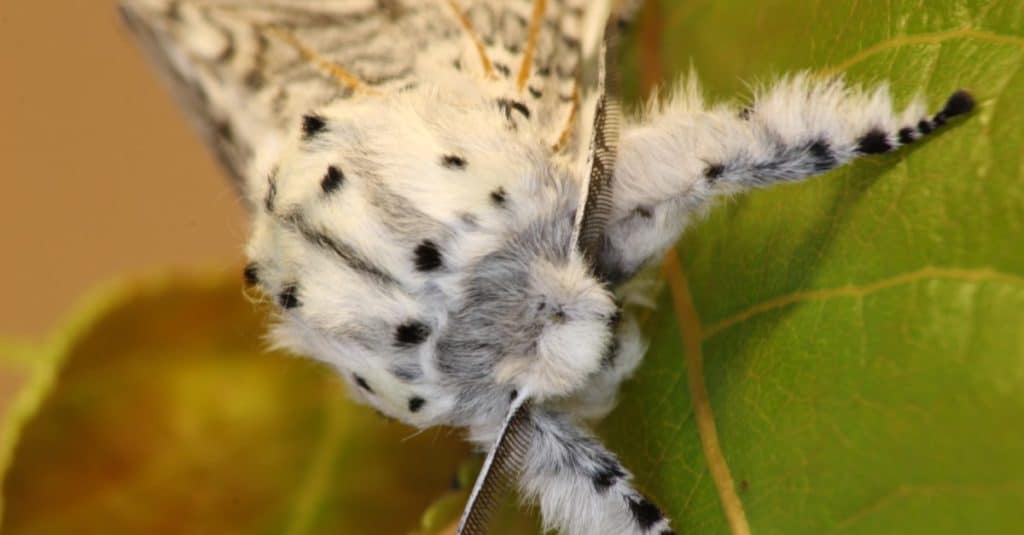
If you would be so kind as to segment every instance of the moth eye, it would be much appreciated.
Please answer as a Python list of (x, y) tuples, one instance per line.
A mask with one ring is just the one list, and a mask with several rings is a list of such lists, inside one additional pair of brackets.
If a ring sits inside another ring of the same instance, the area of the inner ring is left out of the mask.
[(409, 411), (414, 413), (419, 411), (426, 404), (426, 400), (422, 398), (417, 396), (418, 397), (413, 397), (408, 400), (408, 407)]

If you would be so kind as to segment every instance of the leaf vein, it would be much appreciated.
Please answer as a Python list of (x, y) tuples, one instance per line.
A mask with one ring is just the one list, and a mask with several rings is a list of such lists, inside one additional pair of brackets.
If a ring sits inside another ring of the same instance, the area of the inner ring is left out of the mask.
[(842, 72), (874, 55), (903, 46), (917, 44), (935, 44), (956, 39), (974, 39), (996, 43), (1009, 44), (1024, 47), (1024, 38), (999, 34), (971, 28), (958, 28), (939, 32), (908, 35), (900, 35), (884, 40), (866, 48), (838, 63), (821, 69), (818, 73), (823, 76), (831, 76)]
[(701, 341), (705, 341), (738, 324), (765, 313), (803, 302), (824, 300), (839, 297), (847, 297), (858, 298), (890, 288), (927, 280), (952, 280), (964, 282), (992, 282), (1024, 287), (1024, 277), (997, 271), (990, 268), (964, 269), (929, 266), (918, 270), (897, 275), (862, 285), (849, 285), (833, 288), (800, 291), (784, 295), (758, 303), (744, 310), (714, 324), (703, 330)]

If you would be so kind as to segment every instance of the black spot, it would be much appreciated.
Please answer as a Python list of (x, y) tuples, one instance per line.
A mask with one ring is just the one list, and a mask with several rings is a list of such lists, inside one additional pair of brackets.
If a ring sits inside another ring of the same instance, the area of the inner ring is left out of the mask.
[(518, 396), (518, 390), (516, 389), (512, 389), (510, 393), (510, 400), (509, 398), (510, 403), (514, 401)]
[(551, 72), (550, 67), (546, 65), (541, 67), (537, 70), (537, 74), (542, 77), (546, 77), (550, 76)]
[(507, 52), (514, 55), (519, 53), (520, 49), (519, 45), (514, 43), (510, 43), (512, 44), (506, 44), (505, 48)]
[(645, 498), (641, 498), (638, 500), (631, 498), (627, 499), (632, 514), (638, 525), (644, 530), (649, 529), (663, 518), (663, 515), (656, 505)]
[(463, 169), (467, 166), (467, 162), (464, 158), (457, 155), (448, 154), (443, 156), (441, 162), (444, 167), (451, 169)]
[(663, 530), (663, 531), (658, 534), (660, 535), (676, 535), (676, 532), (672, 530)]
[(264, 208), (269, 213), (274, 213), (274, 207), (277, 191), (277, 184), (276, 178), (277, 172), (277, 168), (275, 168), (268, 178), (268, 189), (264, 201)]
[(373, 394), (374, 391), (363, 377), (357, 374), (354, 374), (353, 377), (354, 382), (362, 389), (369, 393)]
[(832, 169), (838, 164), (830, 146), (826, 140), (818, 140), (808, 145), (808, 150), (813, 157), (815, 171), (822, 172)]
[(492, 202), (499, 206), (504, 206), (507, 200), (507, 192), (503, 187), (499, 187), (499, 188), (493, 191), (490, 195)]
[(917, 126), (918, 130), (921, 134), (926, 135), (933, 131), (933, 125), (929, 121), (925, 120), (921, 120)]
[(254, 69), (245, 74), (244, 83), (249, 90), (253, 91), (257, 91), (263, 88), (266, 82), (265, 78), (261, 71)]
[(872, 129), (858, 140), (858, 151), (864, 154), (876, 154), (888, 152), (892, 147), (889, 142), (885, 133), (879, 129)]
[(452, 63), (453, 67), (458, 71), (462, 71), (462, 64), (460, 59), (454, 59)]
[(297, 307), (301, 304), (297, 294), (297, 287), (294, 285), (290, 285), (283, 289), (278, 296), (278, 302), (281, 307), (287, 309), (292, 309)]
[(528, 107), (524, 103), (509, 99), (502, 98), (497, 100), (498, 106), (504, 111), (507, 118), (511, 119), (511, 111), (514, 110), (522, 114), (525, 118), (529, 119), (531, 117), (531, 113)]
[(302, 128), (304, 139), (309, 140), (326, 129), (326, 120), (321, 116), (317, 114), (308, 114), (303, 117)]
[(494, 63), (494, 68), (505, 77), (508, 78), (511, 73), (510, 68), (506, 65), (499, 62)]
[(591, 476), (592, 483), (599, 494), (603, 494), (620, 479), (626, 475), (617, 461), (610, 457), (606, 456), (598, 459), (598, 468)]
[(329, 166), (328, 169), (321, 182), (321, 187), (324, 193), (328, 194), (338, 189), (342, 184), (345, 178), (343, 172), (335, 166)]
[(972, 95), (964, 90), (958, 90), (949, 97), (944, 107), (938, 114), (948, 118), (967, 113), (973, 110), (976, 104)]
[(395, 344), (399, 347), (409, 347), (417, 345), (425, 341), (430, 334), (430, 328), (424, 323), (417, 321), (411, 321), (397, 327), (395, 331)]
[(250, 263), (245, 266), (243, 272), (243, 276), (245, 284), (250, 287), (255, 285), (259, 283), (258, 266), (254, 263)]
[(415, 265), (418, 271), (432, 271), (441, 267), (443, 263), (443, 259), (437, 245), (432, 240), (425, 240), (417, 246), (414, 252), (415, 258)]
[(752, 108), (748, 107), (743, 107), (738, 113), (738, 117), (742, 120), (749, 120), (753, 113)]
[(720, 164), (711, 164), (706, 167), (704, 171), (704, 175), (707, 181), (713, 184), (717, 179), (721, 177), (725, 170), (724, 165)]
[(415, 413), (419, 411), (423, 407), (426, 402), (423, 398), (416, 396), (418, 397), (413, 397), (408, 400), (408, 405), (409, 411)]
[(913, 135), (913, 129), (909, 127), (906, 127), (899, 130), (898, 134), (900, 143), (905, 145), (912, 143), (915, 139)]
[(532, 86), (528, 86), (528, 90), (533, 98), (540, 98), (543, 96), (543, 92), (539, 89), (536, 88)]

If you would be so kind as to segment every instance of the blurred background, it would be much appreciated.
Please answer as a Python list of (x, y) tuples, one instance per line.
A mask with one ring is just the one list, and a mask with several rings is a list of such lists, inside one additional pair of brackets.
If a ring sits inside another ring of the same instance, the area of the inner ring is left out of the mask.
[(0, 308), (0, 334), (40, 340), (67, 313), (78, 296), (98, 283), (121, 276), (176, 268), (183, 270), (240, 265), (245, 237), (244, 215), (224, 176), (149, 67), (117, 16), (115, 0), (6, 0), (0, 3), (0, 166), (3, 197), (0, 213), (0, 247), (6, 259), (0, 263), (0, 293), (7, 303)]

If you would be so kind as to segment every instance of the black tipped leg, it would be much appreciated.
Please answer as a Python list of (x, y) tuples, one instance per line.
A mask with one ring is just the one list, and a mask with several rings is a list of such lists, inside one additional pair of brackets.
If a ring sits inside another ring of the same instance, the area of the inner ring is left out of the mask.
[(958, 90), (949, 97), (944, 107), (939, 113), (947, 118), (968, 113), (974, 109), (976, 104), (974, 97), (970, 93), (965, 90)]

